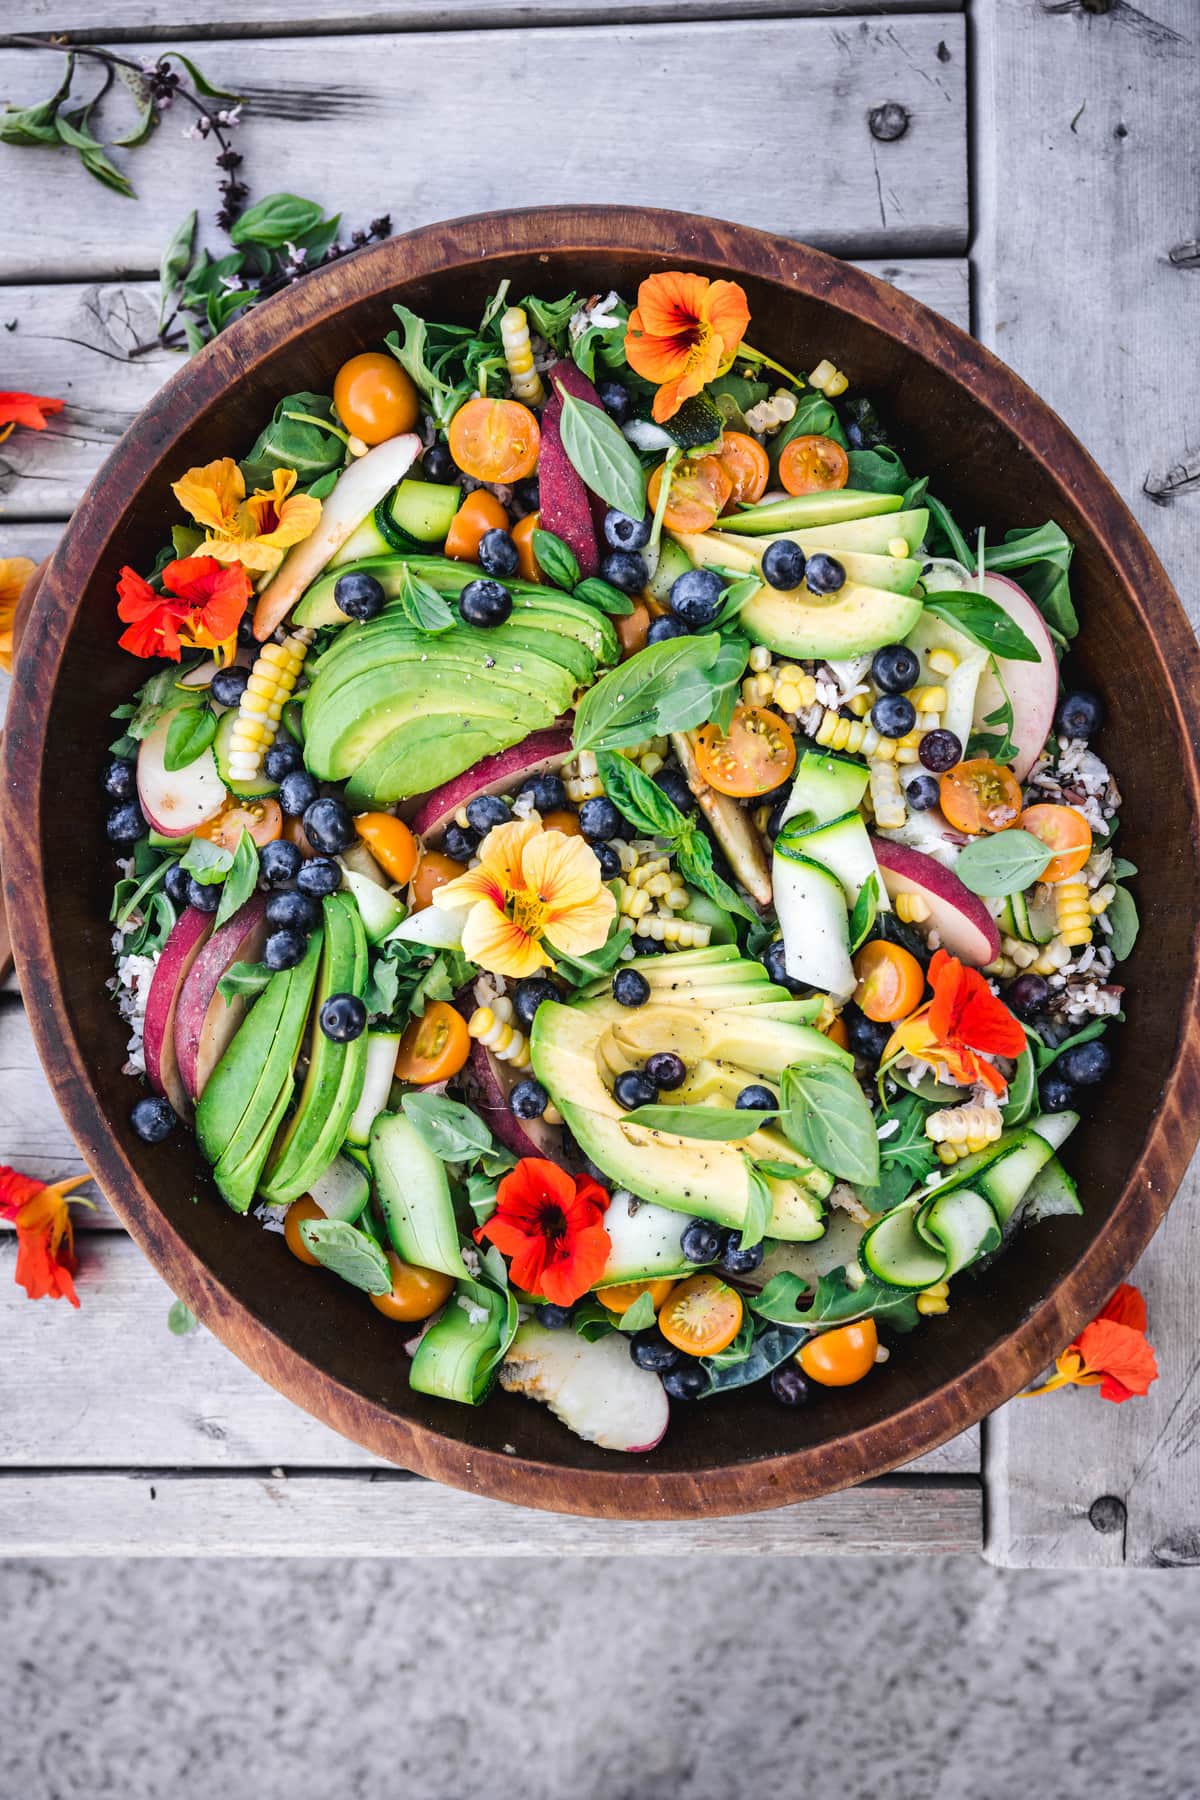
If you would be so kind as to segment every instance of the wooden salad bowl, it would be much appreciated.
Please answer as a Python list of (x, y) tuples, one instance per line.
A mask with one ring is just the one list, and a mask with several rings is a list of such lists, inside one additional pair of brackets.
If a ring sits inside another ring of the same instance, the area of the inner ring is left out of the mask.
[[(1025, 1387), (1100, 1307), (1157, 1228), (1200, 1130), (1200, 960), (1197, 953), (1200, 653), (1171, 584), (1125, 505), (1068, 429), (1020, 380), (971, 338), (895, 288), (793, 241), (735, 225), (650, 209), (590, 207), (503, 212), (432, 225), (336, 263), (250, 313), (179, 370), (139, 416), (85, 496), (35, 596), (15, 675), (4, 744), (4, 878), (19, 975), (42, 1060), (85, 1160), (134, 1237), (177, 1295), (250, 1367), (342, 1434), (419, 1474), (526, 1506), (630, 1519), (740, 1513), (803, 1499), (891, 1470), (952, 1437)], [(502, 276), (516, 293), (633, 291), (649, 272), (680, 266), (738, 279), (749, 294), (753, 343), (802, 371), (827, 355), (881, 401), (909, 461), (963, 519), (995, 531), (1057, 519), (1075, 543), (1074, 590), (1085, 628), (1071, 666), (1108, 704), (1102, 748), (1124, 793), (1121, 851), (1137, 864), (1142, 937), (1125, 968), (1130, 1024), (1111, 1035), (1115, 1069), (1067, 1155), (1084, 1201), (1084, 1217), (1040, 1223), (982, 1273), (957, 1285), (953, 1311), (909, 1339), (871, 1379), (794, 1413), (778, 1407), (763, 1384), (692, 1408), (677, 1404), (665, 1442), (643, 1457), (609, 1453), (576, 1439), (540, 1406), (498, 1391), (478, 1410), (410, 1392), (400, 1332), (340, 1281), (300, 1265), (278, 1237), (222, 1205), (189, 1132), (150, 1148), (128, 1126), (134, 1087), (121, 1072), (126, 1034), (107, 993), (111, 860), (97, 780), (114, 730), (108, 714), (136, 685), (137, 668), (116, 649), (115, 583), (122, 563), (148, 567), (177, 512), (168, 484), (188, 467), (246, 449), (282, 394), (329, 388), (337, 365), (384, 338), (396, 298), (427, 315), (472, 321)]]

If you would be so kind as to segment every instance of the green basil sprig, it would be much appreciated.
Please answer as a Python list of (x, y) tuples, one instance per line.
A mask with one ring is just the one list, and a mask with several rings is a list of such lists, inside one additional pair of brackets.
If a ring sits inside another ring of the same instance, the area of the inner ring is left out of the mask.
[(297, 242), (323, 221), (323, 209), (314, 202), (285, 192), (271, 194), (245, 210), (228, 231), (231, 242), (237, 245), (256, 243), (267, 248), (278, 249)]
[(702, 1141), (735, 1141), (747, 1137), (776, 1114), (765, 1111), (703, 1106), (648, 1104), (632, 1110), (624, 1116), (623, 1122)]
[(1029, 832), (1015, 827), (988, 836), (974, 839), (963, 847), (954, 865), (954, 871), (969, 890), (979, 896), (999, 897), (1021, 892), (1041, 877), (1053, 855), (1044, 842)]
[(784, 1071), (781, 1091), (783, 1128), (790, 1142), (819, 1167), (849, 1182), (873, 1187), (879, 1180), (879, 1146), (873, 1114), (863, 1091), (848, 1068), (827, 1060), (815, 1059), (790, 1064)]
[(454, 616), (444, 597), (428, 582), (414, 572), (406, 562), (403, 568), (397, 600), (401, 611), (409, 624), (428, 633), (440, 633), (454, 627)]
[(575, 587), (573, 597), (590, 605), (611, 616), (626, 616), (634, 611), (634, 603), (632, 599), (608, 582), (598, 577), (588, 577)]
[(164, 766), (168, 772), (178, 772), (199, 758), (212, 742), (217, 728), (217, 717), (206, 705), (184, 705), (170, 721), (164, 752)]
[(349, 1283), (371, 1294), (381, 1294), (391, 1291), (392, 1274), (383, 1250), (367, 1233), (344, 1221), (320, 1218), (305, 1220), (301, 1229), (305, 1245), (323, 1267), (327, 1268)]
[(443, 1161), (466, 1162), (492, 1149), (493, 1139), (489, 1129), (472, 1109), (443, 1095), (418, 1092), (404, 1095), (401, 1104), (404, 1114), (428, 1148)]
[(707, 634), (673, 639), (646, 646), (627, 661), (600, 678), (583, 697), (576, 711), (573, 737), (575, 750), (614, 750), (640, 743), (651, 737), (689, 729), (716, 717), (728, 696), (735, 698), (749, 652), (748, 643)]
[(751, 920), (757, 916), (715, 870), (710, 843), (693, 820), (682, 813), (651, 778), (628, 759), (610, 751), (602, 751), (597, 756), (598, 770), (608, 796), (640, 834), (673, 839), (673, 854), (682, 877), (727, 911)]
[(878, 912), (880, 882), (877, 873), (872, 872), (861, 886), (849, 919), (849, 947), (852, 954), (860, 948), (873, 928)]
[(935, 590), (925, 595), (924, 603), (926, 610), (943, 619), (997, 657), (1008, 660), (1032, 662), (1040, 662), (1040, 653), (1028, 637), (1003, 608), (984, 594), (968, 590)]
[(532, 547), (539, 568), (554, 585), (569, 592), (576, 588), (580, 582), (582, 573), (578, 561), (570, 547), (561, 537), (547, 530), (535, 529), (532, 535)]
[(611, 416), (599, 408), (568, 393), (560, 386), (558, 390), (562, 399), (560, 430), (563, 447), (569, 460), (587, 487), (610, 505), (636, 520), (644, 517), (646, 502), (645, 475), (639, 458)]
[(224, 881), (219, 905), (214, 920), (214, 930), (218, 929), (234, 915), (251, 897), (256, 890), (259, 870), (259, 857), (257, 847), (249, 832), (243, 827), (231, 864)]
[(616, 1321), (618, 1330), (631, 1335), (654, 1326), (656, 1319), (654, 1296), (651, 1290), (647, 1289), (634, 1302)]
[(769, 1226), (773, 1209), (773, 1201), (767, 1181), (750, 1157), (743, 1154), (743, 1161), (746, 1171), (748, 1190), (746, 1214), (739, 1236), (741, 1249), (751, 1249), (761, 1243)]
[(1116, 893), (1105, 914), (1112, 927), (1111, 932), (1104, 941), (1112, 952), (1114, 959), (1119, 962), (1127, 958), (1132, 951), (1140, 930), (1140, 919), (1133, 895), (1125, 888), (1118, 885)]

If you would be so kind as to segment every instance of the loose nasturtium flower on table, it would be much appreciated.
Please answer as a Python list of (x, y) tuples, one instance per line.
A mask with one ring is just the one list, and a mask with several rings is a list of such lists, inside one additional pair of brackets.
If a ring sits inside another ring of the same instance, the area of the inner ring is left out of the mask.
[(640, 284), (637, 307), (630, 316), (625, 341), (626, 356), (633, 371), (659, 387), (653, 403), (653, 418), (660, 423), (673, 417), (685, 399), (696, 395), (732, 361), (749, 324), (750, 315), (745, 293), (739, 284), (676, 271), (651, 275)]
[(11, 673), (14, 648), (13, 633), (15, 612), (23, 589), (34, 571), (35, 565), (29, 558), (19, 557), (0, 558), (0, 667)]
[(38, 396), (12, 391), (0, 391), (0, 442), (4, 441), (17, 425), (39, 431), (46, 429), (47, 416), (62, 412), (65, 403), (62, 399)]
[(1099, 1386), (1102, 1398), (1119, 1404), (1132, 1397), (1145, 1395), (1158, 1373), (1155, 1353), (1146, 1338), (1148, 1318), (1145, 1302), (1138, 1288), (1122, 1283), (1100, 1313), (1056, 1359), (1057, 1373), (1044, 1384), (1027, 1392), (1027, 1397), (1047, 1393), (1068, 1385)]
[(321, 517), (321, 502), (312, 496), (292, 493), (298, 479), (294, 469), (275, 468), (270, 489), (259, 489), (247, 498), (243, 473), (233, 458), (225, 457), (190, 470), (171, 487), (184, 510), (209, 532), (200, 549), (223, 563), (238, 562), (256, 574), (271, 573), (281, 564), (285, 550), (311, 535)]
[(898, 1026), (885, 1050), (884, 1061), (903, 1051), (932, 1065), (943, 1079), (964, 1085), (983, 1082), (999, 1095), (1005, 1091), (1006, 1079), (987, 1057), (998, 1055), (1015, 1059), (1025, 1047), (1025, 1031), (1009, 1009), (993, 994), (982, 974), (939, 949), (930, 962), (928, 976), (934, 997)]
[(525, 1157), (499, 1181), (495, 1213), (474, 1233), (477, 1242), (487, 1239), (511, 1260), (510, 1273), (513, 1284), (528, 1293), (542, 1296), (556, 1305), (569, 1306), (587, 1292), (603, 1273), (612, 1243), (602, 1221), (610, 1197), (596, 1181), (586, 1175), (574, 1176), (546, 1159)]
[(604, 945), (617, 905), (603, 881), (599, 862), (592, 848), (581, 839), (545, 829), (534, 819), (494, 827), (479, 846), (479, 865), (439, 887), (432, 896), (434, 906), (450, 909), (470, 908), (462, 932), (463, 953), (491, 973), (520, 979), (552, 964), (545, 942), (564, 955), (581, 956)]
[(157, 593), (144, 578), (128, 566), (122, 569), (118, 585), (118, 617), (129, 626), (119, 640), (120, 647), (141, 658), (165, 657), (179, 662), (182, 647), (218, 650), (233, 640), (253, 587), (246, 569), (238, 564), (227, 568), (211, 556), (198, 555), (170, 562), (161, 572), (165, 594)]
[(15, 1279), (31, 1299), (66, 1298), (78, 1309), (79, 1303), (72, 1278), (76, 1267), (73, 1245), (73, 1234), (66, 1195), (92, 1178), (88, 1174), (48, 1186), (8, 1166), (0, 1165), (0, 1217), (16, 1226), (18, 1245)]

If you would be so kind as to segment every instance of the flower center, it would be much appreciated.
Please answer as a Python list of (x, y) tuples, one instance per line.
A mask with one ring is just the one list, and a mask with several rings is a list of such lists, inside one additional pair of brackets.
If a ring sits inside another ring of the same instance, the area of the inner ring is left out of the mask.
[(547, 909), (540, 895), (531, 890), (523, 889), (514, 892), (511, 897), (511, 919), (518, 929), (532, 939), (540, 938), (544, 926)]
[(567, 1220), (560, 1206), (553, 1202), (545, 1202), (540, 1209), (538, 1217), (538, 1229), (551, 1246), (557, 1246), (567, 1235)]

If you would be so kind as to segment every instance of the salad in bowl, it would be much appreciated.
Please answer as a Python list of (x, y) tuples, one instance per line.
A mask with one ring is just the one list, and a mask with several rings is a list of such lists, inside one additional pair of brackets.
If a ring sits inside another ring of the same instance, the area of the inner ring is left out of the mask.
[(949, 1306), (982, 1304), (970, 1277), (998, 1255), (1022, 1256), (1024, 1230), (1081, 1206), (1061, 1151), (1105, 1073), (1138, 915), (1113, 843), (1121, 795), (1097, 748), (1104, 708), (1059, 670), (1079, 627), (1070, 593), (1071, 544), (1057, 523), (1016, 518), (997, 542), (950, 513), (830, 345), (797, 371), (757, 347), (739, 283), (665, 271), (628, 294), (517, 295), (500, 282), (475, 326), (396, 309), (397, 329), (335, 370), (328, 391), (282, 394), (255, 441), (175, 476), (157, 562), (121, 570), (116, 609), (131, 675), (103, 785), (116, 866), (111, 989), (127, 1025), (132, 1129), (150, 1144), (190, 1130), (225, 1203), (394, 1323), (413, 1391), (476, 1407), (499, 1386), (545, 1403), (568, 1429), (610, 1451), (650, 1450), (681, 1406), (763, 1382), (783, 1408), (865, 1379), (889, 1356), (914, 1358)]

